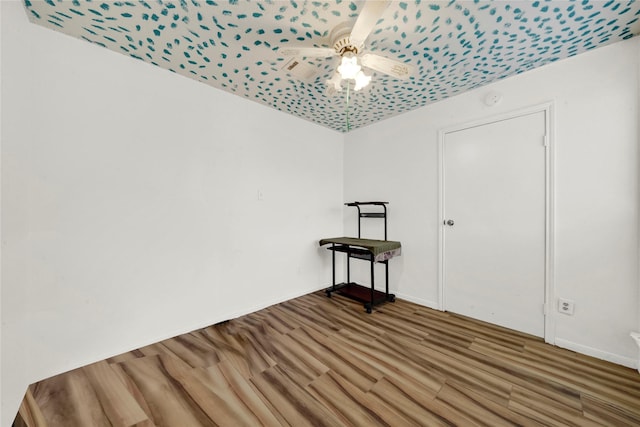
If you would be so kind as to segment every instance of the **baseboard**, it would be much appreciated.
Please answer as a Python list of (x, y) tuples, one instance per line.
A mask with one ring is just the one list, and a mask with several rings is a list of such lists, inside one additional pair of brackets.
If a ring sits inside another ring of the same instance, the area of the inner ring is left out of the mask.
[(395, 293), (396, 297), (413, 303), (427, 307), (432, 309), (439, 310), (438, 303), (431, 301), (419, 298), (414, 297), (409, 295), (399, 293)]
[(29, 385), (41, 381), (50, 377), (92, 364), (130, 351), (150, 345), (181, 335), (252, 313), (256, 312), (265, 308), (327, 288), (326, 284), (315, 288), (314, 287), (287, 294), (280, 295), (269, 300), (262, 301), (258, 304), (244, 307), (240, 310), (221, 313), (216, 316), (178, 328), (166, 331), (161, 334), (149, 337), (136, 343), (134, 347), (124, 346), (115, 348), (107, 353), (103, 352), (95, 355), (91, 358), (78, 361), (76, 363), (61, 367), (56, 371), (47, 373), (45, 377), (29, 378)]
[(559, 338), (555, 338), (555, 344), (556, 346), (577, 352), (583, 354), (624, 366), (635, 369), (639, 369), (638, 361), (632, 358), (611, 353), (601, 350), (566, 340)]
[[(192, 324), (188, 326), (168, 332), (161, 337), (157, 337), (149, 341), (147, 345), (152, 344), (197, 330), (203, 328), (237, 318), (249, 314), (253, 313), (277, 304), (306, 295), (326, 288), (326, 285), (315, 288), (311, 288), (277, 296), (269, 300), (261, 301), (257, 304), (244, 307), (236, 311), (225, 312), (218, 316), (209, 318), (204, 321)], [(132, 350), (126, 350), (116, 354), (121, 354)], [(145, 347), (142, 345), (136, 348)], [(113, 356), (107, 356), (106, 358)]]
[[(315, 292), (325, 289), (329, 286), (327, 285), (323, 285), (316, 288), (311, 288), (301, 291), (294, 292), (289, 294), (284, 294), (270, 300), (261, 302), (253, 306), (247, 307), (243, 307), (242, 311), (232, 312), (229, 316), (229, 312), (227, 318), (220, 321), (229, 320), (249, 314), (253, 313), (277, 304), (284, 302)], [(192, 330), (198, 329), (197, 327)], [(184, 333), (190, 332), (189, 330)]]
[[(555, 338), (555, 344), (551, 344), (553, 345), (603, 360), (631, 368), (636, 369), (640, 372), (640, 361), (632, 358), (608, 352), (580, 344), (559, 338)], [(396, 297), (401, 299), (427, 307), (432, 309), (439, 310), (438, 303), (431, 301), (418, 298), (412, 296), (399, 293), (395, 293)]]

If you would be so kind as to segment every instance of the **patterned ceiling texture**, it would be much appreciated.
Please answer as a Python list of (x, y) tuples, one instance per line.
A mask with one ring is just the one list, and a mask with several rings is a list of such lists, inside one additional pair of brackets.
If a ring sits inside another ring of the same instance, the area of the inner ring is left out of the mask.
[[(106, 1), (102, 0), (24, 0), (27, 14), (32, 22), (85, 40), (229, 92), (339, 131), (344, 132), (444, 99), (470, 89), (611, 43), (640, 34), (640, 0), (522, 1), (394, 1), (385, 9), (366, 42), (368, 52), (410, 64), (416, 69), (410, 79), (400, 80), (372, 70), (365, 70), (374, 77), (370, 85), (358, 92), (344, 90), (331, 96), (327, 94), (325, 81), (333, 77), (340, 58), (291, 58), (279, 54), (279, 50), (294, 47), (331, 47), (330, 32), (336, 25), (346, 22), (353, 26), (363, 5), (363, 1), (255, 0)], [(292, 60), (303, 64), (302, 69), (309, 72), (304, 81), (286, 71)]]

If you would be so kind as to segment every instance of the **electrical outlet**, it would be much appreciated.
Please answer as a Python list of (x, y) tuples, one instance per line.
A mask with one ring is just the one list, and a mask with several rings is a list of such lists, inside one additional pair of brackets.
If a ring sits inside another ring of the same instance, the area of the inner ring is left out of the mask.
[(558, 301), (558, 311), (561, 313), (568, 315), (573, 315), (574, 313), (575, 305), (575, 301), (559, 298)]

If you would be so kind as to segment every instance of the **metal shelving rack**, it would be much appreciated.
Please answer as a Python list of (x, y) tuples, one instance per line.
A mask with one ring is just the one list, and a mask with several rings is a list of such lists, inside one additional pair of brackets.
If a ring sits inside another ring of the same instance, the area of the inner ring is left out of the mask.
[[(332, 251), (332, 286), (325, 290), (326, 295), (330, 298), (333, 292), (337, 292), (342, 295), (363, 303), (367, 313), (371, 313), (374, 306), (387, 302), (395, 302), (395, 294), (389, 293), (389, 276), (388, 259), (381, 261), (375, 261), (373, 253), (369, 250), (344, 244), (334, 244), (327, 248)], [(356, 207), (358, 211), (358, 239), (362, 239), (361, 234), (361, 218), (376, 218), (384, 220), (384, 241), (387, 241), (387, 206), (388, 202), (374, 201), (372, 202), (357, 202), (345, 203), (345, 206)], [(371, 281), (370, 288), (351, 281), (351, 273), (350, 262), (351, 258), (365, 260), (370, 262), (370, 269)], [(336, 285), (335, 257), (336, 252), (346, 253), (347, 259), (347, 281)], [(375, 289), (375, 277), (374, 267), (376, 262), (380, 263), (385, 265), (385, 293)], [(361, 207), (372, 207), (370, 206), (381, 207), (381, 211), (362, 210)]]

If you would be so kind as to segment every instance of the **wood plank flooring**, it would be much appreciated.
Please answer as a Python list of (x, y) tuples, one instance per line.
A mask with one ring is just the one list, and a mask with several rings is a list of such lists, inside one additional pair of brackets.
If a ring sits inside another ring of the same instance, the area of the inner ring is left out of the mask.
[(327, 426), (471, 426), (475, 425), (574, 426), (640, 426), (640, 375), (636, 371), (551, 346), (537, 338), (453, 314), (439, 312), (400, 300), (379, 307), (367, 315), (361, 305), (339, 296), (328, 298), (320, 291), (242, 317), (126, 353), (31, 385), (16, 418), (15, 426), (120, 426)]

